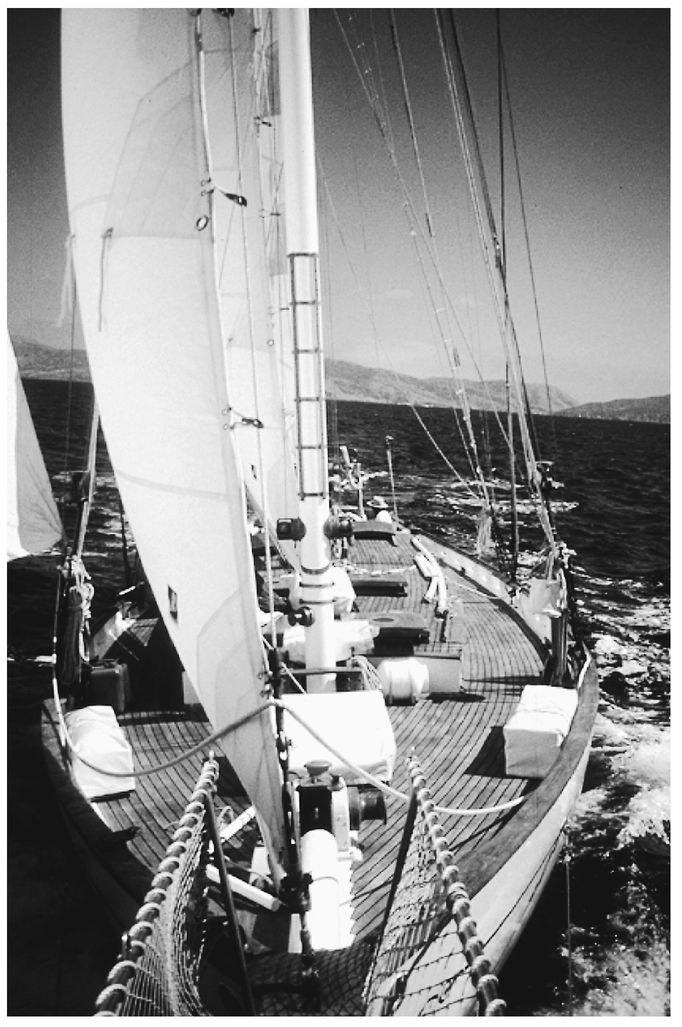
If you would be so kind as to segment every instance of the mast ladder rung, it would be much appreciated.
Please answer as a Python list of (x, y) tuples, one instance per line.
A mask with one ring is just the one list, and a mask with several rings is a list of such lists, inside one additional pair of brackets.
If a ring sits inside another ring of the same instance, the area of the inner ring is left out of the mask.
[(297, 444), (300, 497), (326, 497), (328, 493), (326, 446), (326, 406), (321, 394), (324, 381), (324, 373), (319, 306), (320, 296), (318, 258), (316, 253), (290, 253), (289, 260), (294, 366), (296, 389), (296, 403), (300, 416), (297, 420)]

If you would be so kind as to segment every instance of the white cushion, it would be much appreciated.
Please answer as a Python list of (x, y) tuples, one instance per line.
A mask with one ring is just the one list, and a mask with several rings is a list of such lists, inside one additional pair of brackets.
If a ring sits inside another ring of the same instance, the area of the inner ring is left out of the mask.
[[(65, 720), (74, 752), (71, 756), (71, 775), (75, 784), (87, 798), (93, 799), (130, 792), (135, 788), (132, 751), (111, 706), (90, 706), (66, 713)], [(78, 759), (76, 755), (81, 755), (90, 763), (103, 771), (111, 771), (131, 776), (114, 777), (93, 769)]]
[(511, 776), (544, 777), (555, 760), (569, 730), (577, 705), (577, 694), (576, 690), (550, 686), (530, 685), (524, 687), (519, 704), (504, 728), (506, 773)]
[[(359, 767), (384, 781), (391, 780), (396, 758), (396, 745), (390, 721), (381, 692), (377, 690), (369, 691), (286, 695), (284, 702), (304, 719), (320, 737), (331, 745), (344, 757)], [(285, 714), (285, 732), (291, 743), (289, 757), (291, 770), (301, 776), (306, 776), (305, 763), (324, 759), (331, 764), (331, 772), (342, 776), (347, 783), (360, 783), (363, 779), (316, 739), (292, 716)]]

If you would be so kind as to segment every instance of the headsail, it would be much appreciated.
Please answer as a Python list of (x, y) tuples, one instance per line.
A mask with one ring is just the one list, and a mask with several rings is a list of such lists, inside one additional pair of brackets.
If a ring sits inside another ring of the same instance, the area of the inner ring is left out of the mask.
[[(91, 369), (112, 464), (146, 572), (172, 640), (215, 728), (227, 725), (259, 705), (263, 667), (254, 578), (242, 485), (232, 431), (214, 263), (214, 224), (200, 87), (198, 16), (183, 9), (65, 9), (62, 20), (63, 72), (63, 114), (67, 188), (79, 302)], [(225, 739), (223, 746), (259, 813), (266, 843), (276, 859), (282, 848), (282, 821), (278, 765), (269, 719), (261, 717)]]
[[(282, 163), (278, 156), (278, 113), (276, 99), (273, 18), (244, 8), (227, 17), (207, 18), (202, 28), (206, 103), (220, 309), (229, 381), (240, 383), (231, 396), (230, 418), (251, 502), (273, 524), (278, 517), (295, 517), (298, 512), (298, 485), (295, 467), (295, 414), (290, 339), (282, 345), (281, 321), (288, 316), (281, 204)], [(286, 556), (296, 559), (290, 546)], [(291, 387), (283, 388), (283, 381), (292, 381)]]
[(13, 347), (8, 336), (7, 345), (7, 499), (8, 560), (47, 551), (62, 537), (62, 527), (21, 381)]

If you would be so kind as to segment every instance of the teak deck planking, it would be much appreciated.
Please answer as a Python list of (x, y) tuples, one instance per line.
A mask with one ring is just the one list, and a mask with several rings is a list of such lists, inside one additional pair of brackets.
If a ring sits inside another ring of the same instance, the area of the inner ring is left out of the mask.
[[(446, 640), (440, 641), (442, 621), (435, 616), (434, 604), (422, 602), (428, 584), (417, 568), (408, 533), (398, 532), (392, 542), (380, 539), (357, 540), (351, 548), (351, 573), (376, 576), (398, 574), (407, 584), (407, 596), (367, 595), (357, 596), (358, 616), (368, 618), (398, 610), (422, 613), (428, 627), (431, 641), (417, 648), (415, 656), (438, 653), (455, 657), (461, 650), (462, 670), (461, 691), (446, 699), (420, 699), (417, 703), (388, 707), (399, 753), (392, 785), (403, 793), (408, 791), (407, 755), (414, 751), (439, 806), (476, 809), (499, 805), (524, 793), (530, 786), (529, 780), (504, 776), (502, 727), (509, 718), (525, 684), (539, 681), (543, 667), (543, 651), (521, 622), (494, 597), (447, 567), (442, 567), (450, 596), (460, 601), (461, 618), (448, 619)], [(98, 815), (112, 832), (135, 832), (128, 842), (129, 853), (152, 871), (161, 859), (198, 777), (206, 751), (155, 775), (138, 777), (132, 794), (93, 803)], [(353, 872), (355, 934), (360, 937), (380, 926), (404, 823), (405, 805), (391, 795), (387, 799), (387, 823), (371, 822), (364, 824), (360, 837), (363, 858)], [(133, 747), (137, 771), (150, 769), (184, 752), (207, 737), (211, 728), (198, 707), (176, 712), (129, 712), (118, 717)], [(479, 844), (494, 833), (510, 814), (495, 813), (485, 816), (442, 815), (443, 826), (466, 882), (466, 864)], [(219, 787), (219, 801), (230, 805), (236, 814), (248, 805), (246, 797), (228, 793)]]

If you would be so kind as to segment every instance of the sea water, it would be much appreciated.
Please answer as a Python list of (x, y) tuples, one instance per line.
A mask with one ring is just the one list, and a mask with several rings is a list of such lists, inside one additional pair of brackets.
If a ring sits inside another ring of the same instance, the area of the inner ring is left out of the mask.
[[(584, 792), (568, 830), (564, 852), (519, 945), (501, 975), (501, 993), (514, 1015), (665, 1015), (668, 1011), (669, 981), (670, 694), (669, 433), (668, 425), (537, 417), (534, 423), (541, 457), (552, 462), (554, 516), (560, 536), (572, 550), (582, 629), (600, 669), (601, 700)], [(420, 416), (457, 473), (447, 467), (409, 406), (341, 403), (330, 406), (330, 438), (355, 448), (369, 476), (365, 494), (381, 494), (390, 506), (394, 499), (402, 518), (440, 539), (470, 547), (478, 513), (472, 490), (473, 473), (461, 440), (467, 429), (451, 411), (420, 410)], [(89, 906), (79, 880), (71, 910), (64, 896), (64, 878), (54, 878), (40, 858), (46, 843), (38, 832), (25, 832), (11, 812), (24, 806), (10, 803), (10, 894), (14, 875), (14, 909), (29, 910), (36, 886), (20, 869), (32, 862), (43, 870), (38, 886), (43, 907), (52, 886), (64, 923), (77, 922), (81, 961), (88, 952), (79, 987), (78, 967), (60, 964), (59, 988), (32, 989), (31, 936), (9, 956), (16, 984), (10, 991), (9, 1013), (89, 1013), (98, 978), (95, 956), (104, 964), (117, 945), (94, 902)], [(68, 470), (83, 466), (91, 397), (89, 385), (29, 380), (26, 390), (55, 491), (65, 488)], [(9, 564), (8, 640), (13, 667), (49, 650), (55, 586), (55, 556)], [(122, 522), (118, 496), (103, 442), (100, 437), (97, 501), (86, 546), (86, 564), (97, 586), (96, 615), (126, 582), (121, 550)], [(479, 465), (492, 483), (500, 521), (508, 526), (511, 508), (504, 449), (494, 415), (473, 414)], [(541, 540), (525, 492), (520, 488), (518, 506), (524, 564)], [(55, 822), (49, 841), (67, 873), (75, 857)], [(26, 697), (10, 687), (10, 723), (26, 720)], [(9, 792), (18, 789), (24, 762), (10, 762)], [(393, 479), (386, 458), (386, 435), (391, 437)], [(21, 751), (21, 725), (11, 736)]]

